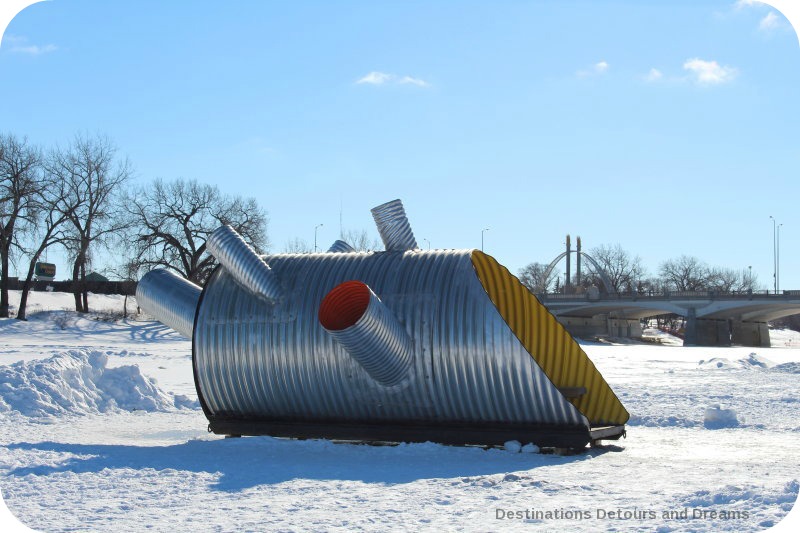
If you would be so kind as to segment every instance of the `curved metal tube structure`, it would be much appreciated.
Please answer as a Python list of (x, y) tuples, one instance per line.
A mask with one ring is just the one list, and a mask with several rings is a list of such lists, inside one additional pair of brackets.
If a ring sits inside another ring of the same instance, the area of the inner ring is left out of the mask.
[(232, 276), (245, 288), (267, 299), (278, 300), (282, 294), (280, 284), (270, 268), (231, 226), (225, 224), (213, 232), (207, 242), (207, 249)]
[(336, 240), (330, 247), (326, 252), (333, 253), (345, 253), (357, 251), (349, 244), (343, 240)]
[(348, 281), (334, 287), (322, 300), (319, 310), (319, 320), (324, 329), (355, 359), (360, 363), (371, 377), (386, 387), (400, 384), (406, 376), (413, 356), (413, 344), (403, 326), (367, 285), (358, 281)]
[(193, 326), (195, 314), (201, 293), (201, 288), (171, 271), (160, 269), (147, 272), (138, 283), (136, 290), (136, 297), (138, 305), (147, 313), (153, 316), (159, 321), (191, 339), (193, 334)]
[(198, 287), (181, 285), (184, 292), (174, 296), (175, 275), (154, 273), (140, 282), (143, 300), (155, 316), (193, 338), (193, 368), (197, 393), (211, 430), (217, 433), (336, 438), (352, 440), (431, 441), (456, 444), (500, 444), (513, 439), (542, 446), (579, 447), (599, 438), (620, 438), (629, 415), (577, 342), (524, 286), (493, 258), (476, 250), (418, 250), (400, 202), (395, 200), (372, 210), (388, 251), (257, 256), (230, 227), (219, 228), (209, 240), (208, 247), (220, 262), (197, 300)]
[(402, 251), (418, 249), (419, 248), (415, 239), (402, 203), (399, 198), (376, 207), (371, 210), (374, 219), (378, 230), (385, 247), (386, 251)]

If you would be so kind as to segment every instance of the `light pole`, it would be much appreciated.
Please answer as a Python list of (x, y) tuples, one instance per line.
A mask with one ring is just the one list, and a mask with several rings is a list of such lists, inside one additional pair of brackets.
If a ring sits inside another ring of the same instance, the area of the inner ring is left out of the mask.
[(489, 231), (490, 228), (484, 228), (481, 232), (481, 250), (483, 253), (484, 245), (484, 232)]
[(427, 238), (423, 238), (423, 240), (427, 243), (428, 247), (428, 251), (429, 250), (431, 249), (430, 242)]
[(314, 252), (317, 252), (317, 232), (318, 228), (324, 226), (322, 223), (315, 226), (314, 237)]
[(774, 289), (774, 293), (777, 294), (777, 230), (776, 221), (774, 217), (770, 215), (770, 219), (772, 220), (773, 224), (773, 261), (774, 267), (773, 271)]
[(777, 288), (776, 292), (780, 290), (780, 230), (783, 225), (783, 222), (777, 226), (777, 242), (776, 263), (777, 267), (776, 270), (777, 278), (776, 280)]

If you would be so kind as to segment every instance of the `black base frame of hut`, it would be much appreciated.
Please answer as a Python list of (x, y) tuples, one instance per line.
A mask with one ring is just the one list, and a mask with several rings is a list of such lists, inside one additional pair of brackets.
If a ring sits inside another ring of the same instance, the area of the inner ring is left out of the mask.
[(265, 435), (275, 437), (307, 439), (324, 439), (368, 442), (432, 442), (449, 445), (499, 446), (513, 439), (522, 443), (532, 443), (542, 448), (581, 450), (588, 444), (596, 445), (602, 440), (617, 440), (625, 435), (625, 426), (604, 426), (589, 429), (585, 426), (493, 424), (489, 425), (451, 424), (430, 425), (393, 423), (389, 424), (374, 424), (322, 421), (317, 422), (276, 420), (212, 418), (209, 423), (209, 431), (218, 434), (233, 436), (254, 436)]

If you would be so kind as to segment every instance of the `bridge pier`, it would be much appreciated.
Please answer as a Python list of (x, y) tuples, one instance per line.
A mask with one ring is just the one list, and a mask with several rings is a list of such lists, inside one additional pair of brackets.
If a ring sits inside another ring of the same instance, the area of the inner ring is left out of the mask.
[(768, 327), (766, 322), (748, 322), (736, 320), (731, 320), (731, 337), (733, 343), (745, 346), (760, 347), (771, 347)]
[(731, 328), (728, 320), (708, 319), (696, 318), (696, 308), (690, 308), (686, 318), (684, 345), (709, 346), (731, 346)]
[(611, 317), (604, 314), (600, 314), (590, 318), (585, 317), (557, 316), (558, 321), (564, 326), (571, 335), (575, 337), (589, 339), (600, 336), (638, 338), (642, 338), (643, 330), (639, 319), (631, 319)]

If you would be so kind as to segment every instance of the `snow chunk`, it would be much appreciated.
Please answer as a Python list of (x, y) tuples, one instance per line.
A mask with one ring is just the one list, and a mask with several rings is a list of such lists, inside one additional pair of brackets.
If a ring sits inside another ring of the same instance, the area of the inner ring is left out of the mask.
[(536, 445), (531, 443), (529, 443), (523, 446), (522, 446), (520, 451), (523, 453), (538, 453), (540, 452), (540, 448)]
[(775, 363), (765, 357), (761, 356), (756, 353), (750, 353), (747, 358), (742, 359), (738, 361), (744, 365), (748, 365), (752, 367), (771, 368), (775, 366)]
[(183, 408), (188, 409), (200, 409), (200, 405), (198, 400), (191, 398), (185, 395), (177, 394), (179, 395), (174, 395), (174, 406), (179, 409)]
[(520, 442), (516, 440), (512, 440), (504, 443), (504, 448), (505, 450), (513, 453), (517, 453), (521, 451), (522, 446)]
[(6, 366), (0, 366), (0, 411), (14, 410), (31, 417), (44, 417), (66, 413), (87, 414), (120, 410), (164, 411), (175, 409), (176, 400), (158, 388), (154, 381), (142, 375), (138, 366), (124, 366), (107, 369), (108, 355), (102, 351), (81, 349), (62, 352), (44, 360), (22, 361)]
[(730, 360), (726, 358), (715, 358), (717, 357), (707, 360), (701, 360), (698, 362), (698, 366), (703, 369), (716, 368), (725, 369), (738, 368), (742, 368)]
[(746, 357), (735, 361), (721, 357), (717, 357), (706, 360), (700, 360), (698, 363), (699, 368), (708, 369), (718, 368), (723, 369), (751, 369), (758, 368), (767, 369), (775, 367), (775, 363), (768, 359), (753, 352)]
[(717, 429), (738, 427), (739, 423), (736, 412), (732, 409), (724, 409), (717, 405), (713, 405), (705, 410), (704, 419), (704, 427), (707, 429)]

